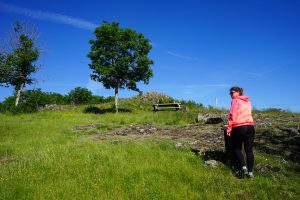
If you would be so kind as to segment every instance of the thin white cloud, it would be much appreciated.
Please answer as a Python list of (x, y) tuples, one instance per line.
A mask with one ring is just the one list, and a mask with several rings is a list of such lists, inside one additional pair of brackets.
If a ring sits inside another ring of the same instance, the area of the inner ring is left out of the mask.
[(167, 55), (168, 54), (175, 57), (188, 60), (197, 60), (198, 58), (197, 57), (193, 57), (182, 55), (169, 51), (167, 51)]
[(40, 20), (50, 21), (55, 23), (59, 23), (73, 26), (77, 28), (89, 30), (93, 31), (97, 25), (91, 22), (79, 18), (71, 17), (73, 16), (64, 15), (56, 13), (38, 10), (35, 10), (21, 7), (1, 2), (0, 3), (0, 11), (24, 16)]

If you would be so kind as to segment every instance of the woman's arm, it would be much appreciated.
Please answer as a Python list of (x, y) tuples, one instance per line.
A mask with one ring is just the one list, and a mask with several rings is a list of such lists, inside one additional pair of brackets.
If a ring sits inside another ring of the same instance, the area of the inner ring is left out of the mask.
[(229, 136), (231, 135), (232, 127), (233, 123), (236, 121), (238, 110), (238, 103), (237, 99), (233, 99), (231, 105), (229, 117), (228, 121), (227, 134)]

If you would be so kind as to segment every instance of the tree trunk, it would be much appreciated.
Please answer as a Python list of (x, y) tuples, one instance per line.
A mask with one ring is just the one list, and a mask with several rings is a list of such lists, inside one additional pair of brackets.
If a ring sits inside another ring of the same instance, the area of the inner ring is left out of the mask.
[(115, 105), (116, 113), (118, 113), (118, 88), (115, 88)]
[(17, 95), (15, 103), (15, 106), (18, 106), (19, 102), (19, 101), (23, 87), (24, 87), (24, 83), (22, 83), (18, 91), (17, 90)]

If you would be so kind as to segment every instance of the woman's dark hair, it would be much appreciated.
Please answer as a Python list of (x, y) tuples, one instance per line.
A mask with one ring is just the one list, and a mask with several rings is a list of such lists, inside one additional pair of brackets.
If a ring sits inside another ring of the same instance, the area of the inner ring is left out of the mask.
[(243, 93), (244, 89), (240, 87), (234, 86), (235, 87), (231, 87), (229, 91), (232, 92), (232, 91), (239, 92), (239, 95), (243, 95)]

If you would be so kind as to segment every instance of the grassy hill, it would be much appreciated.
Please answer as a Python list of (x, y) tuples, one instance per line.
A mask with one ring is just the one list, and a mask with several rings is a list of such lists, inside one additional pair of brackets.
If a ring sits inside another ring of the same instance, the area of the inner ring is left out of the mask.
[[(284, 199), (300, 199), (299, 135), (300, 115), (295, 113), (263, 111), (255, 111), (254, 116), (257, 123), (257, 133), (256, 138), (254, 180), (238, 179), (233, 175), (229, 166), (218, 157), (224, 148), (220, 142), (223, 136), (220, 130), (220, 124), (212, 125), (194, 122), (198, 113), (223, 115), (228, 111), (208, 109), (191, 104), (183, 111), (177, 111), (151, 112), (151, 103), (156, 100), (151, 97), (137, 97), (130, 99), (121, 99), (120, 104), (121, 112), (117, 114), (112, 112), (112, 104), (108, 103), (97, 105), (68, 107), (51, 110), (42, 110), (37, 113), (16, 115), (0, 114), (0, 199), (7, 199)], [(218, 159), (218, 164), (216, 168), (206, 168), (203, 163), (207, 159)], [(191, 152), (190, 147), (202, 148), (203, 152), (198, 156)], [(175, 147), (179, 143), (183, 145)]]

